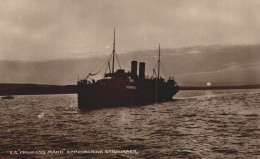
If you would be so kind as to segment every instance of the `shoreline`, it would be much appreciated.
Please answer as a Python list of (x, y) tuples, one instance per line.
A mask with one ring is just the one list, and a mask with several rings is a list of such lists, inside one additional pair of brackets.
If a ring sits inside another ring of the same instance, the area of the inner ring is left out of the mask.
[[(12, 84), (8, 83), (5, 84), (1, 83), (0, 86), (0, 96), (11, 95), (37, 95), (56, 94), (75, 94), (77, 93), (76, 89), (76, 85), (55, 85), (35, 84)], [(180, 91), (191, 90), (216, 90), (243, 89), (260, 89), (260, 84), (255, 84), (251, 85), (247, 85), (227, 86), (180, 86)]]

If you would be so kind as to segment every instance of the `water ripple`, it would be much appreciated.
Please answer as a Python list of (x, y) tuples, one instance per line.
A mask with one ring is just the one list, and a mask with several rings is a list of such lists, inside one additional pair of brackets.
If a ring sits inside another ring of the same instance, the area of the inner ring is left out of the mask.
[[(1, 141), (0, 150), (0, 157), (9, 158), (84, 158), (88, 157), (101, 158), (255, 158), (259, 152), (259, 137), (260, 133), (259, 122), (259, 103), (260, 90), (242, 90), (232, 90), (230, 91), (184, 91), (179, 93), (175, 100), (170, 102), (134, 107), (120, 107), (101, 109), (89, 111), (82, 111), (77, 108), (77, 95), (71, 95), (18, 96), (13, 100), (2, 100), (0, 104), (0, 137)], [(36, 150), (72, 150), (136, 150), (139, 154), (59, 154), (31, 155), (19, 155), (21, 156), (10, 155), (10, 151), (14, 151), (19, 149), (29, 151)]]

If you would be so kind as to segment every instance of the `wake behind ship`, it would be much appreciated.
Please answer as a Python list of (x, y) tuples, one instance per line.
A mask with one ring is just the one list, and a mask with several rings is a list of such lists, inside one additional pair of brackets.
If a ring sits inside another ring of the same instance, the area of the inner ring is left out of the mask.
[[(160, 45), (159, 48), (159, 52), (158, 61), (157, 65), (158, 69), (157, 73), (153, 70), (155, 77), (149, 78), (145, 77), (145, 63), (140, 61), (139, 66), (139, 76), (137, 73), (138, 65), (138, 61), (131, 61), (131, 72), (127, 72), (123, 69), (118, 69), (114, 72), (115, 50), (115, 29), (114, 31), (114, 38), (112, 58), (112, 66), (110, 66), (110, 58), (108, 62), (108, 67), (110, 72), (104, 74), (104, 78), (96, 81), (92, 80), (91, 82), (88, 78), (78, 81), (77, 83), (78, 103), (78, 107), (82, 109), (92, 109), (108, 107), (113, 106), (128, 106), (151, 104), (151, 103), (167, 101), (171, 100), (174, 95), (179, 91), (179, 87), (173, 77), (169, 77), (167, 81), (164, 78), (160, 77)], [(94, 75), (90, 73), (89, 75)]]

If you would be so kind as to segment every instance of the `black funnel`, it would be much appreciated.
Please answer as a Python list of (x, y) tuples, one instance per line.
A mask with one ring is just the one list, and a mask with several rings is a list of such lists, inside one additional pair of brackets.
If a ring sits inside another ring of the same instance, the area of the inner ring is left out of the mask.
[(131, 61), (131, 74), (135, 76), (137, 75), (137, 61)]
[(139, 65), (139, 79), (142, 80), (145, 78), (145, 63), (144, 62), (140, 62)]

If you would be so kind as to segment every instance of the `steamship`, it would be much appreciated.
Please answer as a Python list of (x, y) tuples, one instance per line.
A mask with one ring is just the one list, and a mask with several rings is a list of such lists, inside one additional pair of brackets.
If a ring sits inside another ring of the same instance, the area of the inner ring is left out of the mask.
[(79, 109), (92, 109), (108, 107), (115, 106), (127, 106), (144, 105), (158, 102), (162, 102), (172, 100), (172, 97), (179, 91), (179, 87), (173, 77), (169, 77), (167, 81), (160, 76), (160, 44), (159, 46), (158, 61), (157, 65), (158, 71), (153, 70), (155, 77), (149, 78), (145, 77), (145, 63), (140, 61), (139, 66), (139, 76), (137, 73), (138, 65), (138, 61), (131, 61), (131, 72), (127, 72), (123, 69), (118, 69), (114, 71), (115, 58), (116, 54), (115, 47), (115, 29), (114, 32), (114, 37), (112, 57), (112, 66), (110, 66), (110, 58), (107, 65), (110, 72), (104, 74), (104, 78), (96, 81), (94, 80), (89, 80), (89, 76), (96, 75), (89, 73), (86, 79), (78, 80), (77, 84), (78, 104)]

